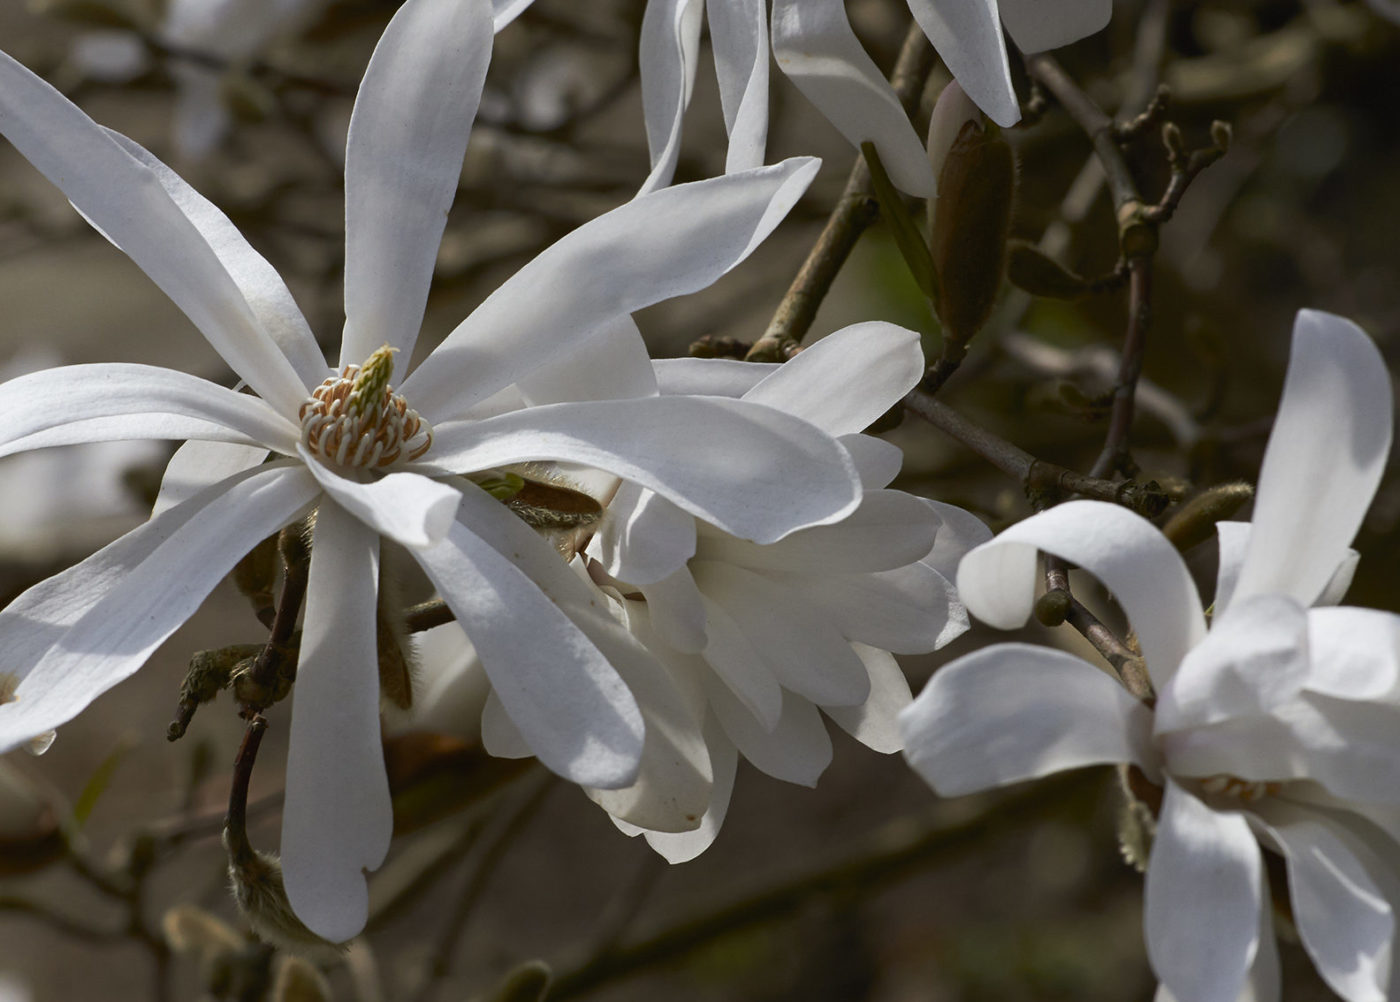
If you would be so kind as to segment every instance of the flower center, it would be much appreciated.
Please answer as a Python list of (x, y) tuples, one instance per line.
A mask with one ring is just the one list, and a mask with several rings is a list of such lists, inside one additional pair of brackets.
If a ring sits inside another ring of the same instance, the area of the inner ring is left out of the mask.
[(307, 448), (332, 464), (363, 468), (385, 467), (402, 459), (417, 460), (432, 444), (431, 428), (390, 385), (396, 350), (385, 345), (373, 352), (363, 365), (346, 365), (339, 374), (325, 379), (299, 409), (302, 440)]
[(1250, 781), (1224, 774), (1218, 774), (1201, 780), (1201, 787), (1208, 793), (1229, 796), (1247, 802), (1254, 802), (1268, 795), (1275, 795), (1281, 791), (1283, 785), (1277, 782), (1259, 781)]

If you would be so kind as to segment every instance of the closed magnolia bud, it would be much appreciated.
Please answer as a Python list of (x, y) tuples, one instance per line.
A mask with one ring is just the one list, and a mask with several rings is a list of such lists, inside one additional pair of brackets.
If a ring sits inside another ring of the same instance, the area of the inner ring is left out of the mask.
[[(967, 98), (951, 83), (938, 100), (930, 130), (930, 158), (937, 171), (937, 195), (929, 202), (930, 250), (939, 283), (938, 313), (948, 339), (965, 344), (987, 320), (1002, 282), (1016, 182), (1016, 166), (1013, 151), (997, 128), (969, 115), (963, 105)], [(952, 140), (947, 136), (956, 127)]]
[(1010, 282), (1031, 295), (1048, 298), (1070, 300), (1082, 297), (1089, 291), (1089, 284), (1086, 279), (1070, 270), (1043, 252), (1035, 245), (1023, 240), (1012, 240), (1008, 242), (1007, 275)]
[(1243, 482), (1232, 482), (1209, 488), (1184, 504), (1165, 525), (1162, 531), (1178, 550), (1183, 552), (1213, 537), (1217, 523), (1232, 518), (1253, 496), (1253, 486)]

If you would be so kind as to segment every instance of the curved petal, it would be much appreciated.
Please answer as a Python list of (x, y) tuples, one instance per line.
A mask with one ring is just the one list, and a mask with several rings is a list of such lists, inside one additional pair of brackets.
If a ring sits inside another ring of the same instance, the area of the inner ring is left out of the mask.
[(783, 707), (782, 689), (773, 673), (741, 628), (723, 607), (702, 594), (702, 603), (705, 610), (708, 642), (702, 654), (703, 660), (712, 668), (717, 680), (725, 686), (742, 712), (752, 717), (764, 728), (770, 731), (777, 726)]
[(707, 14), (723, 113), (729, 140), (725, 171), (730, 173), (762, 166), (764, 162), (768, 123), (768, 91), (769, 61), (767, 12), (764, 0), (721, 0), (708, 5)]
[(867, 491), (885, 488), (898, 476), (903, 464), (903, 451), (897, 445), (869, 435), (859, 434), (838, 435), (838, 440), (850, 455), (860, 476), (863, 488)]
[(1284, 595), (1252, 595), (1235, 602), (1216, 618), (1207, 636), (1186, 654), (1170, 684), (1159, 691), (1155, 723), (1159, 734), (1191, 727), (1204, 726), (1233, 718), (1264, 716), (1298, 694), (1310, 677), (1309, 643), (1306, 611), (1293, 599)]
[(551, 592), (581, 585), (549, 545), (482, 490), (464, 486), (458, 516), (443, 541), (411, 550), (474, 644), (496, 695), (537, 756), (549, 769), (581, 785), (613, 789), (634, 783), (643, 749), (644, 727), (637, 703), (605, 655), (535, 581), (549, 572), (543, 583)]
[(514, 759), (534, 757), (535, 753), (526, 739), (512, 720), (500, 698), (493, 690), (489, 689), (483, 705), (480, 724), (483, 746), (487, 753), (495, 757)]
[(638, 198), (583, 225), (541, 253), (492, 294), (400, 385), (400, 390), (435, 426), (462, 413), (535, 367), (539, 360), (570, 349), (570, 338), (584, 339), (603, 322), (661, 301), (706, 287), (741, 261), (777, 226), (814, 178), (820, 161), (795, 157), (777, 165), (659, 190)]
[(458, 490), (418, 474), (409, 472), (393, 473), (371, 482), (361, 483), (343, 477), (322, 463), (299, 444), (298, 451), (310, 472), (335, 502), (372, 529), (408, 547), (424, 546), (443, 540), (453, 522), (461, 498)]
[(279, 274), (251, 245), (220, 210), (191, 187), (171, 169), (138, 144), (121, 134), (107, 130), (109, 137), (149, 170), (160, 182), (170, 197), (206, 242), (241, 292), (254, 316), (285, 355), (305, 387), (315, 387), (326, 377), (328, 367), (325, 357), (303, 315)]
[(941, 519), (933, 549), (921, 560), (951, 582), (956, 579), (957, 570), (963, 558), (971, 550), (994, 538), (991, 530), (976, 516), (958, 507), (929, 499), (922, 499)]
[[(1261, 883), (1261, 893), (1259, 907), (1259, 946), (1249, 972), (1245, 987), (1235, 1002), (1281, 1002), (1281, 975), (1280, 962), (1274, 928), (1272, 899), (1269, 888), (1269, 884), (1266, 880)], [(1159, 984), (1153, 1002), (1181, 1002), (1164, 984)]]
[(1218, 563), (1216, 587), (1212, 604), (1216, 613), (1223, 612), (1232, 600), (1248, 548), (1252, 525), (1246, 522), (1221, 521), (1216, 524), (1218, 547)]
[(361, 932), (368, 913), (368, 892), (364, 873), (381, 865), (391, 842), (393, 819), (380, 735), (380, 687), (375, 631), (378, 586), (379, 538), (374, 532), (335, 505), (321, 505), (316, 521), (307, 590), (306, 610), (292, 703), (281, 848), (286, 893), (295, 913), (310, 930), (332, 942), (345, 942)]
[(639, 66), (646, 132), (652, 170), (639, 191), (639, 196), (671, 184), (678, 159), (683, 117), (693, 89), (698, 59), (703, 0), (648, 0), (643, 17), (639, 46)]
[(534, 0), (492, 0), (492, 4), (494, 13), (493, 28), (495, 32), (499, 32), (514, 20), (532, 4)]
[(997, 644), (955, 660), (939, 669), (912, 704), (899, 716), (906, 759), (940, 796), (960, 795), (1089, 765), (1126, 762), (1138, 763), (1150, 776), (1157, 773), (1156, 755), (1151, 748), (1152, 713), (1103, 672), (1065, 652), (1022, 644)]
[(641, 587), (657, 637), (668, 646), (681, 653), (698, 654), (703, 651), (708, 641), (706, 613), (701, 594), (688, 568), (682, 565), (676, 572), (660, 580)]
[(824, 619), (820, 611), (804, 603), (800, 595), (761, 575), (729, 564), (697, 560), (690, 564), (696, 583), (705, 595), (727, 612), (783, 687), (819, 705), (852, 706), (862, 703), (869, 695), (870, 681), (863, 665), (839, 632)]
[(424, 462), (456, 474), (537, 460), (560, 460), (595, 467), (649, 488), (691, 513), (733, 534), (770, 543), (799, 527), (836, 520), (852, 511), (859, 502), (857, 478), (847, 453), (837, 442), (797, 418), (745, 401), (699, 397), (653, 397), (636, 399), (547, 405), (473, 422), (456, 422), (434, 428), (434, 447)]
[(1096, 33), (1108, 25), (1112, 12), (1112, 0), (997, 0), (1002, 23), (1018, 48), (1027, 55), (1064, 46)]
[(1322, 977), (1335, 992), (1349, 1002), (1384, 1002), (1388, 999), (1396, 928), (1395, 914), (1400, 886), (1390, 864), (1377, 858), (1364, 843), (1351, 837), (1346, 828), (1320, 815), (1268, 797), (1252, 812), (1285, 856), (1295, 924), (1304, 945)]
[(174, 301), (230, 366), (281, 413), (295, 413), (308, 390), (270, 334), (262, 328), (242, 292), (208, 242), (151, 169), (133, 157), (57, 90), (0, 52), (0, 132), (105, 235), (122, 250)]
[(1150, 523), (1126, 509), (1105, 502), (1071, 501), (1024, 520), (964, 557), (958, 572), (958, 591), (969, 612), (999, 629), (1014, 629), (1024, 624), (1032, 611), (1036, 581), (1036, 550), (1045, 550), (1085, 569), (1106, 586), (1123, 608), (1135, 632), (1157, 692), (1164, 690), (1185, 654), (1205, 637), (1205, 620), (1196, 587), (1179, 555), (1165, 537)]
[(195, 376), (160, 367), (120, 363), (66, 366), (30, 373), (0, 384), (0, 455), (48, 446), (143, 437), (200, 438), (216, 434), (220, 440), (256, 443), (285, 454), (294, 452), (299, 438), (298, 429), (259, 398), (231, 390)]
[(619, 581), (640, 586), (654, 584), (683, 569), (696, 549), (696, 527), (694, 517), (656, 493), (631, 482), (624, 482), (607, 507), (602, 526), (590, 543), (589, 552), (600, 562), (607, 573)]
[(1012, 85), (1009, 62), (1003, 38), (997, 0), (908, 0), (911, 12), (949, 70), (966, 93), (986, 115), (1002, 127), (1014, 125), (1021, 117), (1019, 103)]
[(127, 534), (89, 559), (25, 592), (0, 615), (6, 628), (7, 658), (25, 672), (11, 702), (0, 708), (0, 748), (10, 748), (73, 718), (99, 695), (136, 671), (156, 648), (186, 620), (239, 559), (264, 538), (289, 522), (321, 493), (313, 480), (301, 471), (278, 464), (224, 482)]
[(763, 363), (717, 358), (673, 358), (653, 360), (652, 364), (657, 380), (659, 392), (665, 395), (709, 395), (731, 397), (741, 397), (760, 381), (782, 367), (782, 363)]
[(889, 84), (859, 42), (846, 15), (843, 0), (774, 0), (772, 15), (773, 51), (779, 67), (787, 76), (853, 146), (872, 141), (893, 184), (909, 194), (928, 198), (934, 191), (935, 181), (922, 144)]
[(1214, 811), (1168, 778), (1146, 878), (1144, 920), (1147, 949), (1154, 971), (1176, 998), (1196, 1002), (1237, 1002), (1260, 944), (1259, 902), (1263, 891), (1263, 869), (1260, 850), (1243, 815)]
[(788, 692), (783, 692), (781, 712), (776, 724), (769, 730), (740, 704), (729, 689), (707, 676), (706, 680), (711, 706), (726, 735), (731, 739), (744, 758), (761, 771), (783, 781), (813, 787), (831, 760), (832, 746), (820, 714), (811, 703)]
[(345, 171), (346, 212), (345, 323), (340, 365), (359, 364), (384, 343), (401, 350), (407, 363), (417, 338), (447, 213), (454, 199), (494, 40), (490, 0), (408, 0), (391, 19), (369, 62), (354, 107), (347, 141)]
[(745, 393), (742, 399), (766, 405), (801, 418), (834, 436), (859, 433), (899, 402), (920, 380), (926, 367), (918, 333), (887, 322), (875, 321), (848, 326), (804, 349)]
[(152, 512), (153, 516), (170, 509), (224, 479), (255, 468), (267, 458), (268, 450), (262, 447), (223, 442), (187, 441), (178, 448), (167, 464)]
[(1264, 458), (1255, 503), (1249, 547), (1234, 596), (1283, 591), (1307, 606), (1313, 604), (1341, 563), (1379, 484), (1392, 441), (1393, 404), (1390, 378), (1383, 358), (1370, 337), (1352, 322), (1330, 314), (1303, 309), (1295, 322), (1290, 360), (1278, 414)]
[(1377, 610), (1348, 607), (1325, 607), (1308, 610), (1308, 634), (1310, 645), (1310, 673), (1305, 686), (1311, 691), (1343, 700), (1378, 700), (1400, 694), (1400, 616)]
[(880, 753), (890, 754), (904, 749), (904, 741), (899, 724), (899, 715), (912, 701), (912, 694), (907, 679), (893, 656), (885, 651), (855, 642), (851, 647), (862, 662), (868, 673), (871, 685), (869, 697), (858, 706), (846, 707), (822, 706), (823, 711), (835, 722), (864, 745)]
[(705, 723), (704, 738), (709, 751), (714, 780), (709, 804), (699, 826), (692, 831), (673, 833), (646, 831), (646, 839), (651, 848), (672, 864), (687, 862), (701, 855), (715, 840), (726, 816), (732, 793), (737, 767), (738, 753), (732, 741), (725, 735), (714, 717), (710, 714)]
[(526, 374), (516, 384), (526, 405), (534, 405), (572, 401), (616, 399), (657, 395), (657, 385), (648, 351), (637, 324), (630, 315), (622, 315), (602, 324), (594, 334), (570, 353), (554, 359)]

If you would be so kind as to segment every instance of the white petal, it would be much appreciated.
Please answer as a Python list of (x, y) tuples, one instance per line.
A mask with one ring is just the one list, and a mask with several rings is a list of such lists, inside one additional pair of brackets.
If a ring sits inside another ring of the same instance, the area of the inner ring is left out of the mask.
[(1012, 84), (997, 0), (909, 0), (910, 10), (948, 68), (967, 94), (985, 114), (1002, 127), (1008, 127), (1020, 120), (1020, 108)]
[(1169, 778), (1146, 877), (1144, 926), (1149, 958), (1158, 977), (1178, 999), (1200, 1002), (1236, 1002), (1245, 985), (1260, 941), (1259, 907), (1263, 870), (1259, 847), (1242, 815), (1214, 811)]
[(282, 351), (305, 386), (314, 388), (326, 375), (326, 359), (301, 311), (278, 273), (248, 242), (222, 212), (148, 151), (125, 136), (108, 129), (108, 135), (135, 159), (149, 169), (213, 251), (243, 295), (254, 316)]
[(136, 671), (153, 651), (183, 623), (240, 558), (265, 537), (289, 522), (320, 493), (314, 481), (301, 471), (278, 464), (224, 483), (148, 522), (75, 567), (28, 590), (0, 614), (6, 627), (7, 661), (24, 674), (12, 701), (0, 708), (0, 749), (8, 749), (73, 718), (99, 695)]
[(654, 492), (630, 482), (624, 482), (608, 505), (601, 528), (590, 543), (589, 551), (612, 577), (629, 584), (647, 586), (678, 572), (696, 550), (696, 529), (694, 517)]
[(604, 322), (660, 301), (707, 287), (743, 259), (774, 229), (812, 181), (820, 162), (810, 158), (794, 158), (777, 165), (663, 189), (638, 198), (587, 223), (545, 250), (493, 293), (401, 384), (400, 391), (436, 426), (462, 413), (535, 367), (539, 360), (569, 349), (571, 336), (582, 339)]
[(268, 450), (262, 447), (221, 442), (187, 441), (178, 448), (167, 464), (151, 515), (157, 515), (192, 497), (224, 479), (257, 467), (267, 458)]
[(1345, 700), (1374, 700), (1400, 693), (1400, 616), (1377, 610), (1346, 607), (1327, 607), (1308, 610), (1311, 667), (1306, 687), (1311, 691)]
[(910, 194), (927, 198), (934, 190), (934, 179), (921, 142), (888, 82), (858, 41), (846, 15), (843, 0), (774, 0), (772, 15), (773, 53), (782, 71), (855, 147), (868, 140), (874, 143), (893, 184)]
[(704, 660), (728, 689), (743, 711), (752, 716), (768, 731), (776, 727), (782, 712), (783, 698), (781, 687), (772, 672), (740, 627), (722, 606), (701, 594), (706, 616), (708, 643), (702, 654)]
[(859, 501), (856, 476), (848, 455), (838, 443), (803, 421), (759, 405), (719, 398), (665, 396), (627, 400), (553, 404), (472, 422), (456, 422), (434, 428), (434, 447), (424, 462), (451, 472), (468, 472), (528, 461), (559, 460), (595, 467), (654, 490), (687, 511), (733, 534), (769, 543), (802, 526), (836, 520), (852, 511)]
[(137, 438), (216, 438), (223, 441), (254, 442), (283, 453), (292, 453), (298, 440), (298, 430), (263, 400), (231, 390), (195, 376), (160, 367), (120, 363), (66, 366), (30, 373), (0, 384), (0, 456), (46, 446)]
[(533, 757), (535, 753), (510, 716), (500, 698), (494, 690), (489, 690), (482, 710), (481, 727), (483, 747), (492, 756), (511, 759), (519, 759)]
[(761, 771), (778, 779), (810, 787), (814, 786), (832, 758), (832, 746), (820, 714), (811, 703), (789, 692), (783, 692), (781, 713), (775, 727), (767, 728), (741, 705), (731, 692), (711, 678), (706, 679), (712, 707), (724, 731), (747, 760)]
[(493, 26), (495, 32), (499, 32), (516, 18), (533, 3), (533, 0), (493, 0), (494, 19)]
[(1159, 733), (1212, 724), (1229, 718), (1265, 715), (1296, 695), (1309, 679), (1309, 649), (1306, 611), (1294, 600), (1284, 595), (1254, 595), (1237, 600), (1216, 618), (1207, 636), (1186, 654), (1170, 684), (1159, 690), (1155, 725)]
[(953, 796), (1040, 777), (1059, 771), (1104, 763), (1133, 762), (1154, 776), (1156, 756), (1150, 746), (1152, 713), (1103, 672), (1065, 652), (1022, 644), (998, 644), (959, 658), (937, 670), (924, 689), (900, 718), (905, 754), (911, 765), (941, 796)]
[(652, 360), (660, 393), (668, 395), (709, 395), (731, 397), (741, 397), (760, 381), (783, 366), (778, 363), (747, 362), (731, 359), (674, 358)]
[(346, 150), (345, 181), (346, 198), (345, 327), (340, 364), (358, 364), (384, 343), (402, 351), (405, 365), (416, 341), (441, 237), (456, 190), (494, 39), (489, 0), (408, 0), (391, 19), (367, 67), (352, 114)]
[(1313, 606), (1331, 606), (1340, 604), (1353, 581), (1359, 562), (1360, 554), (1354, 549), (1348, 547), (1341, 561), (1322, 591), (1314, 602)]
[(979, 132), (985, 129), (982, 112), (966, 94), (956, 80), (951, 80), (940, 92), (932, 111), (926, 145), (926, 149), (930, 163), (936, 178), (941, 178), (941, 173), (954, 144), (965, 126), (970, 123), (975, 125)]
[[(1281, 974), (1277, 943), (1274, 931), (1272, 900), (1267, 879), (1260, 884), (1259, 921), (1259, 946), (1245, 986), (1235, 1002), (1280, 1002), (1281, 992)], [(1159, 985), (1153, 1002), (1180, 1002), (1165, 985)]]
[(209, 244), (151, 170), (131, 156), (86, 115), (53, 88), (6, 55), (0, 54), (0, 129), (13, 145), (113, 242), (128, 254), (191, 320), (229, 365), (280, 412), (293, 414), (308, 391), (269, 333), (263, 330), (243, 294)]
[(333, 500), (376, 531), (408, 547), (429, 545), (443, 539), (451, 526), (460, 500), (459, 491), (416, 473), (406, 472), (393, 473), (371, 482), (361, 483), (343, 477), (322, 463), (299, 444), (298, 451), (310, 471)]
[(456, 616), (475, 648), (500, 700), (536, 755), (553, 771), (582, 785), (616, 789), (634, 782), (643, 748), (643, 721), (635, 700), (604, 654), (549, 596), (582, 586), (545, 541), (484, 492), (464, 486), (458, 518), (443, 541), (411, 551)]
[(729, 173), (763, 166), (768, 124), (768, 90), (769, 62), (767, 12), (764, 0), (720, 0), (709, 5), (707, 14), (723, 113), (729, 138), (725, 170)]
[(855, 642), (851, 646), (866, 668), (871, 682), (870, 696), (858, 706), (848, 707), (823, 706), (824, 713), (863, 744), (878, 752), (890, 754), (903, 749), (904, 741), (899, 724), (899, 714), (912, 702), (912, 694), (906, 678), (893, 656), (882, 650)]
[(876, 321), (848, 326), (805, 349), (743, 395), (746, 401), (761, 403), (800, 417), (834, 436), (860, 433), (902, 399), (921, 379), (925, 365), (919, 334), (886, 322)]
[(959, 565), (968, 552), (992, 539), (992, 532), (978, 517), (958, 507), (929, 499), (922, 499), (939, 517), (941, 521), (933, 548), (921, 561), (951, 581), (955, 580)]
[(838, 440), (848, 451), (859, 473), (863, 488), (868, 491), (887, 487), (900, 472), (904, 458), (902, 449), (892, 443), (869, 435), (859, 434), (838, 435)]
[(1256, 816), (1286, 857), (1294, 920), (1306, 949), (1326, 983), (1348, 1002), (1383, 1002), (1387, 999), (1396, 926), (1394, 909), (1400, 900), (1395, 896), (1400, 887), (1390, 863), (1379, 858), (1342, 826), (1330, 822), (1325, 816), (1269, 798), (1259, 804)]
[(839, 632), (823, 618), (822, 610), (803, 603), (801, 593), (794, 593), (758, 573), (724, 563), (696, 560), (690, 566), (700, 590), (729, 614), (783, 687), (819, 705), (855, 706), (869, 696), (870, 682), (863, 665)]
[(622, 315), (604, 324), (586, 341), (569, 354), (554, 359), (520, 379), (517, 385), (525, 402), (530, 405), (572, 401), (615, 399), (656, 395), (657, 384), (645, 343), (635, 321), (628, 315)]
[(1205, 636), (1205, 621), (1196, 587), (1179, 555), (1163, 535), (1146, 520), (1119, 506), (1097, 501), (1071, 501), (1024, 520), (964, 557), (957, 578), (959, 596), (973, 615), (1000, 629), (1014, 629), (1026, 623), (1033, 605), (1036, 582), (1036, 549), (1055, 554), (1095, 575), (1121, 604), (1136, 634), (1157, 691), (1163, 690), (1186, 652)]
[(642, 586), (641, 590), (646, 600), (652, 623), (660, 640), (676, 651), (689, 654), (698, 654), (703, 651), (708, 641), (706, 613), (701, 594), (688, 568), (683, 566), (672, 574), (658, 581)]
[(644, 11), (640, 37), (639, 64), (645, 124), (652, 171), (638, 193), (643, 194), (670, 185), (678, 159), (683, 115), (690, 99), (696, 72), (703, 4), (702, 0), (649, 0)]
[(1379, 484), (1391, 443), (1393, 412), (1390, 378), (1383, 357), (1367, 334), (1345, 318), (1305, 309), (1297, 317), (1283, 395), (1260, 474), (1248, 551), (1235, 596), (1282, 590), (1309, 606), (1318, 597), (1343, 559)]
[(675, 833), (647, 832), (646, 839), (651, 848), (672, 864), (687, 862), (701, 855), (715, 840), (726, 816), (732, 793), (738, 758), (737, 750), (712, 715), (705, 722), (704, 737), (709, 750), (714, 781), (709, 805), (698, 827), (692, 831)]
[(1001, 18), (1014, 43), (1023, 53), (1032, 54), (1064, 46), (1102, 30), (1109, 22), (1112, 12), (1112, 0), (998, 0)]
[(1252, 527), (1249, 522), (1221, 521), (1216, 524), (1218, 544), (1218, 565), (1216, 586), (1213, 602), (1214, 610), (1218, 613), (1226, 609), (1233, 597), (1248, 548)]
[(368, 892), (364, 873), (381, 865), (390, 844), (393, 820), (380, 736), (380, 689), (375, 637), (379, 554), (379, 536), (335, 505), (322, 504), (316, 520), (308, 584), (305, 618), (292, 703), (281, 848), (286, 892), (295, 914), (314, 932), (333, 943), (349, 940), (362, 930), (367, 914)]

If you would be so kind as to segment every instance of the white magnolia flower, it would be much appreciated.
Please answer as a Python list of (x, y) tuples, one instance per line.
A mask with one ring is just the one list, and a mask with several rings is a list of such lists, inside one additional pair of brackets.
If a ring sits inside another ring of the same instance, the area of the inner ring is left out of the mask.
[[(760, 403), (808, 420), (841, 439), (860, 468), (865, 489), (862, 505), (840, 522), (802, 530), (770, 545), (742, 539), (632, 483), (620, 488), (589, 551), (597, 559), (595, 575), (609, 583), (630, 628), (659, 659), (689, 702), (690, 720), (702, 725), (715, 787), (698, 829), (684, 812), (694, 800), (677, 799), (673, 749), (648, 747), (636, 785), (592, 794), (632, 835), (646, 829), (649, 844), (674, 863), (695, 857), (713, 842), (726, 812), (739, 753), (775, 778), (813, 786), (829, 762), (832, 749), (819, 709), (868, 746), (888, 754), (901, 748), (895, 716), (910, 700), (909, 687), (891, 653), (922, 653), (941, 647), (967, 629), (967, 620), (950, 582), (960, 556), (991, 535), (978, 519), (957, 508), (887, 489), (903, 460), (897, 446), (858, 433), (901, 399), (921, 378), (924, 361), (917, 333), (885, 323), (866, 323), (832, 334), (781, 366), (717, 360), (683, 359), (655, 363), (661, 393), (709, 392)], [(489, 701), (484, 719), (488, 744), (498, 733)]]
[(1097, 576), (1120, 602), (1134, 629), (1157, 695), (1154, 708), (1137, 702), (1107, 674), (1067, 653), (1020, 644), (995, 645), (945, 666), (901, 718), (913, 766), (943, 795), (956, 795), (1096, 763), (1131, 762), (1165, 790), (1146, 881), (1145, 926), (1149, 957), (1162, 984), (1158, 999), (1203, 1002), (1278, 999), (1279, 973), (1261, 844), (1279, 852), (1287, 862), (1294, 917), (1304, 945), (1326, 982), (1349, 1002), (1394, 998), (1396, 918), (1400, 892), (1400, 618), (1372, 610), (1308, 606), (1333, 596), (1352, 565), (1348, 547), (1379, 482), (1391, 440), (1391, 389), (1382, 356), (1360, 328), (1341, 318), (1305, 310), (1298, 317), (1284, 396), (1265, 458), (1249, 543), (1225, 554), (1210, 631), (1193, 582), (1175, 550), (1150, 524), (1121, 508), (1097, 502), (1071, 502), (1027, 520), (966, 556), (957, 574), (960, 591), (972, 614), (1002, 629), (1021, 626), (1032, 608), (1037, 550), (1055, 554)]
[[(851, 27), (842, 0), (773, 0), (773, 51), (780, 68), (854, 146), (873, 141), (892, 182), (910, 194), (928, 198), (934, 191), (934, 177), (925, 157), (924, 148), (883, 74), (865, 52)], [(1003, 25), (1019, 49), (1030, 54), (1062, 46), (1101, 30), (1109, 22), (1112, 0), (908, 0), (908, 7), (950, 71), (973, 101), (997, 124), (1008, 127), (1021, 119), (1002, 32)]]
[(338, 368), (331, 371), (284, 284), (219, 211), (132, 141), (99, 127), (55, 90), (7, 57), (0, 57), (0, 132), (173, 299), (253, 392), (251, 396), (170, 369), (122, 364), (75, 366), (26, 376), (0, 386), (0, 455), (50, 445), (141, 437), (190, 439), (172, 462), (153, 519), (81, 563), (27, 591), (0, 614), (8, 662), (21, 676), (14, 700), (0, 707), (0, 749), (15, 746), (71, 718), (102, 692), (136, 670), (254, 544), (315, 508), (318, 513), (292, 722), (282, 846), (288, 895), (302, 921), (326, 939), (344, 940), (359, 930), (367, 908), (363, 872), (381, 862), (390, 838), (390, 809), (380, 749), (375, 624), (380, 537), (408, 548), (471, 637), (513, 722), (545, 764), (573, 780), (606, 788), (634, 782), (644, 741), (642, 713), (613, 665), (623, 642), (586, 617), (572, 619), (547, 597), (573, 575), (547, 543), (461, 474), (522, 462), (563, 460), (605, 469), (741, 536), (771, 543), (799, 526), (843, 517), (859, 503), (858, 476), (842, 447), (811, 424), (754, 403), (689, 397), (569, 403), (499, 412), (489, 399), (552, 357), (571, 355), (594, 331), (645, 305), (705, 286), (747, 255), (797, 200), (818, 166), (808, 159), (657, 192), (596, 219), (549, 248), (502, 286), (393, 389), (393, 351), (410, 358), (491, 48), (494, 11), (485, 0), (409, 0), (396, 14), (369, 65), (352, 118), (346, 157), (346, 320)]

